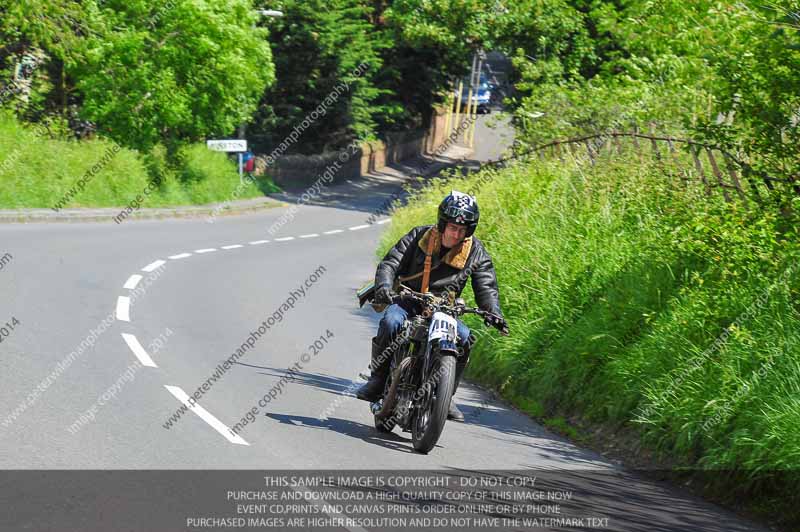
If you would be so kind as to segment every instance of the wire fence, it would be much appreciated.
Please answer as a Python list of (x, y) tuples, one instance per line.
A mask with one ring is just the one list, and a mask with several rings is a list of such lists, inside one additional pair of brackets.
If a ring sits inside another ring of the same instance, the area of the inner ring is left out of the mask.
[(772, 198), (784, 197), (787, 191), (800, 196), (800, 184), (797, 176), (782, 178), (770, 176), (767, 172), (755, 168), (747, 161), (713, 145), (689, 139), (645, 133), (635, 130), (630, 132), (614, 131), (551, 141), (514, 154), (508, 157), (488, 162), (481, 166), (504, 167), (513, 161), (535, 156), (543, 159), (550, 157), (566, 161), (567, 152), (573, 156), (585, 155), (593, 166), (601, 156), (614, 153), (621, 155), (632, 150), (643, 160), (648, 157), (661, 166), (671, 175), (676, 175), (685, 183), (696, 182), (702, 185), (708, 197), (720, 192), (728, 203), (737, 199), (745, 202), (752, 201), (762, 204)]

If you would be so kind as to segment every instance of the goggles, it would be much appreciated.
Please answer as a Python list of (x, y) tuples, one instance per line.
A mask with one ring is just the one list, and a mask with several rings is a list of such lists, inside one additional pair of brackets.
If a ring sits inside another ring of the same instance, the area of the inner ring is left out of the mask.
[(448, 218), (456, 220), (457, 219), (461, 219), (467, 222), (475, 222), (477, 218), (474, 212), (467, 211), (463, 210), (457, 207), (451, 206), (443, 209), (443, 214)]

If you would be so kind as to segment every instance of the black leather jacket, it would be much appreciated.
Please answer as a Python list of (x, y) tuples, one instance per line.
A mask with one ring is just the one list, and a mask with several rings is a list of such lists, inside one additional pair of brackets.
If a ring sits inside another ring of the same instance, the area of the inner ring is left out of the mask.
[[(467, 238), (458, 246), (451, 249), (440, 259), (439, 254), (441, 241), (434, 225), (415, 227), (399, 240), (378, 265), (375, 278), (375, 287), (385, 287), (392, 291), (395, 278), (416, 274), (423, 271), (428, 239), (432, 236), (436, 239), (433, 253), (429, 285), (430, 292), (440, 294), (446, 291), (454, 291), (458, 297), (466, 285), (467, 280), (470, 276), (478, 308), (503, 316), (500, 308), (497, 280), (491, 257), (478, 239), (473, 236)], [(412, 280), (402, 282), (417, 292), (421, 289), (422, 275)]]

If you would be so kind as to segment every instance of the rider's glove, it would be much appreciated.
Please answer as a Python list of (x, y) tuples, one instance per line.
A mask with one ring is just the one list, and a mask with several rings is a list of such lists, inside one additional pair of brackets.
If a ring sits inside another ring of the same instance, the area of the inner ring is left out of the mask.
[(375, 289), (375, 291), (373, 299), (373, 303), (380, 304), (387, 304), (387, 305), (392, 303), (392, 294), (389, 288), (384, 286), (380, 286)]
[(491, 314), (487, 314), (484, 318), (484, 321), (487, 326), (491, 326), (496, 328), (503, 334), (507, 335), (509, 331), (508, 324), (505, 319), (499, 316)]

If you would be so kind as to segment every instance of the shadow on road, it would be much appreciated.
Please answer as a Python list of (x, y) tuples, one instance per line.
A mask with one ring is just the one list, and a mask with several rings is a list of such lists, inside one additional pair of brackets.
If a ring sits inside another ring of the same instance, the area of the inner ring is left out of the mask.
[[(488, 429), (473, 435), (478, 439), (510, 443), (527, 447), (533, 452), (537, 459), (547, 458), (557, 463), (595, 465), (599, 457), (574, 447), (567, 440), (548, 431), (539, 425), (531, 424), (526, 417), (494, 401), (488, 404), (484, 403), (478, 406), (466, 405), (459, 401), (459, 406), (465, 414), (465, 423)], [(373, 426), (337, 418), (322, 419), (313, 417), (267, 414), (274, 419), (297, 426), (324, 428), (384, 446), (387, 441), (410, 442), (394, 433), (386, 435), (378, 432)], [(358, 401), (352, 394), (353, 386), (359, 384), (349, 379), (322, 374), (298, 371), (291, 374), (287, 384), (309, 386), (342, 398), (347, 401)], [(286, 369), (240, 363), (238, 365), (260, 370), (259, 374), (279, 379), (287, 375)], [(470, 388), (467, 392), (467, 399), (481, 400), (479, 393)], [(407, 445), (397, 449), (406, 452), (411, 452)]]
[[(403, 186), (410, 185), (418, 189), (421, 184), (408, 176), (416, 175), (423, 169), (433, 164), (452, 166), (457, 165), (474, 169), (480, 167), (480, 162), (476, 160), (440, 156), (435, 158), (427, 157), (419, 157), (405, 163), (394, 163), (381, 170), (338, 184), (322, 188), (317, 195), (308, 194), (302, 201), (303, 205), (317, 206), (365, 212), (365, 224), (372, 218), (381, 218), (387, 216), (390, 206), (397, 200), (404, 202), (407, 196)], [(300, 188), (268, 194), (269, 197), (292, 204), (298, 203), (308, 188)], [(433, 178), (441, 172), (437, 171), (425, 179)]]
[(329, 417), (323, 420), (312, 417), (272, 413), (268, 413), (264, 415), (283, 424), (298, 427), (329, 430), (391, 450), (406, 453), (414, 453), (410, 438), (404, 437), (395, 432), (387, 433), (380, 433), (372, 426), (346, 419)]
[[(507, 148), (513, 138), (513, 129), (508, 118), (499, 119), (492, 115), (483, 115), (478, 118), (475, 136), (475, 150), (471, 152), (457, 143), (440, 155), (431, 154), (419, 156), (399, 162), (392, 163), (380, 170), (330, 186), (324, 186), (315, 194), (307, 194), (301, 202), (305, 205), (325, 207), (365, 212), (365, 224), (376, 218), (387, 216), (390, 205), (397, 199), (404, 201), (407, 195), (403, 185), (412, 185), (415, 189), (424, 185), (424, 181), (419, 182), (409, 176), (423, 175), (426, 181), (440, 174), (443, 167), (460, 167), (463, 172), (473, 171), (479, 168), (482, 163), (491, 159), (497, 160)], [(310, 188), (304, 185), (268, 195), (273, 198), (295, 205)]]
[[(290, 384), (299, 384), (309, 386), (332, 393), (336, 395), (340, 395), (353, 385), (353, 381), (345, 378), (307, 372), (292, 372), (287, 379)], [(287, 368), (276, 368), (238, 362), (236, 364), (242, 366), (260, 370), (259, 374), (280, 379), (288, 374)]]

